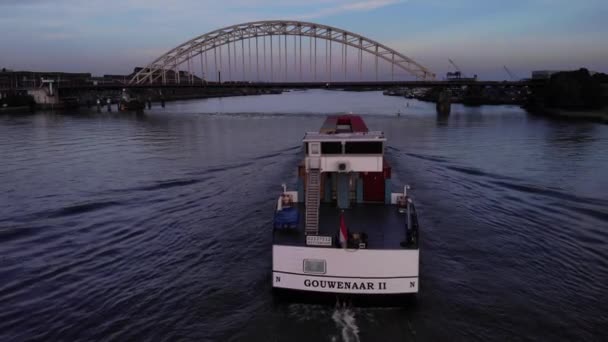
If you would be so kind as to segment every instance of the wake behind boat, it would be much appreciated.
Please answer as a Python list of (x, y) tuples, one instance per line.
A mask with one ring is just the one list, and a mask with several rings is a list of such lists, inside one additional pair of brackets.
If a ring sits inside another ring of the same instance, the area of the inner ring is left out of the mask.
[(384, 156), (386, 140), (383, 132), (369, 130), (361, 117), (353, 115), (329, 116), (319, 131), (306, 133), (303, 140), (305, 156), (298, 169), (298, 190), (289, 191), (285, 186), (277, 201), (273, 232), (273, 288), (277, 294), (302, 294), (325, 297), (364, 297), (375, 299), (415, 294), (419, 287), (419, 247), (417, 215), (406, 186), (401, 193), (392, 193), (391, 168)]

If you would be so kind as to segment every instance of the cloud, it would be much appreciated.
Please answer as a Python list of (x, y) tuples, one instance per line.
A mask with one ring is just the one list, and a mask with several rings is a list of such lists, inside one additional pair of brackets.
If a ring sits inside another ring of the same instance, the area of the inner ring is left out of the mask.
[(405, 2), (402, 0), (368, 0), (364, 1), (360, 1), (343, 3), (329, 7), (323, 8), (314, 12), (298, 16), (303, 19), (311, 19), (329, 16), (339, 14), (358, 11), (359, 12), (369, 11), (388, 6), (393, 5)]
[(533, 68), (558, 68), (582, 65), (605, 72), (607, 66), (608, 50), (604, 42), (608, 29), (604, 23), (608, 13), (608, 0), (588, 0), (576, 2), (569, 0), (531, 0), (506, 3), (500, 0), (348, 0), (202, 0), (0, 0), (0, 32), (7, 33), (0, 36), (0, 65), (20, 69), (33, 68), (43, 70), (90, 71), (101, 73), (127, 73), (135, 66), (145, 64), (179, 44), (201, 34), (233, 24), (266, 19), (298, 19), (314, 21), (321, 18), (329, 24), (368, 36), (402, 52), (442, 75), (449, 68), (447, 57), (453, 58), (469, 73), (495, 73), (504, 78), (503, 64), (522, 76)]
[(529, 77), (532, 70), (554, 69), (559, 70), (568, 70), (584, 67), (603, 72), (607, 70), (605, 62), (608, 58), (608, 49), (597, 42), (602, 41), (602, 35), (576, 34), (565, 36), (542, 36), (530, 35), (522, 37), (499, 37), (492, 40), (485, 37), (473, 36), (454, 38), (449, 41), (436, 37), (427, 37), (427, 39), (407, 42), (398, 40), (388, 41), (387, 45), (401, 52), (434, 71), (440, 78), (448, 71), (452, 71), (447, 58), (454, 59), (466, 74), (477, 74), (484, 79), (503, 79), (506, 75), (502, 65), (506, 65), (520, 77)]
[(79, 37), (78, 33), (72, 32), (46, 32), (39, 35), (40, 39), (47, 41), (61, 41), (73, 39)]

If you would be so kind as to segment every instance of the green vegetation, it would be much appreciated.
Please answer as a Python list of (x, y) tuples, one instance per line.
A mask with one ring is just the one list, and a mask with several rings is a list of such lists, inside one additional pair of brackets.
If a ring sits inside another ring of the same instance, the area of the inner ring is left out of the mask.
[(532, 93), (525, 107), (529, 112), (534, 113), (563, 118), (588, 120), (608, 123), (608, 75), (600, 73), (592, 74), (585, 68), (576, 71), (560, 72), (552, 75), (550, 79), (544, 85), (538, 84), (532, 87)]
[(560, 72), (552, 75), (546, 86), (538, 90), (534, 96), (538, 102), (540, 100), (545, 108), (553, 108), (569, 110), (596, 110), (608, 105), (608, 99), (602, 84), (608, 84), (608, 75), (599, 73), (591, 75), (587, 69), (580, 69), (576, 71)]

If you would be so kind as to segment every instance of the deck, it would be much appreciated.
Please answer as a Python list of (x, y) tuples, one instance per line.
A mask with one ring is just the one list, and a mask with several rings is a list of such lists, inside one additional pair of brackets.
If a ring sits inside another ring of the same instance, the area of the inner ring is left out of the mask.
[[(368, 237), (367, 249), (405, 249), (400, 245), (406, 238), (406, 231), (407, 225), (406, 214), (398, 213), (398, 207), (381, 204), (355, 204), (350, 209), (344, 210), (344, 219), (349, 233), (366, 233)], [(273, 233), (273, 243), (277, 245), (306, 246), (306, 237), (304, 233), (304, 217), (305, 209), (303, 203), (298, 203), (300, 218), (297, 229), (291, 228), (276, 228)], [(322, 203), (319, 210), (319, 235), (332, 236), (336, 241), (340, 222), (340, 211), (335, 205)], [(414, 244), (405, 248), (418, 248)]]

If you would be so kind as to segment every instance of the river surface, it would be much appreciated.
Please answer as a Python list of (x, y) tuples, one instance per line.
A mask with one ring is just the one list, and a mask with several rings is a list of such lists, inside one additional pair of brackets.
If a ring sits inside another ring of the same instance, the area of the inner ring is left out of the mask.
[[(164, 109), (155, 107), (142, 116), (115, 113), (71, 112), (0, 117), (0, 341), (137, 341), (450, 341), (531, 340), (606, 341), (608, 332), (608, 125), (557, 121), (530, 116), (515, 106), (469, 108), (455, 105), (450, 117), (437, 117), (433, 105), (371, 92), (358, 93), (316, 90), (261, 96), (172, 102)], [(343, 306), (275, 303), (271, 294), (271, 223), (273, 207), (282, 182), (294, 185), (303, 132), (318, 130), (326, 114), (352, 112), (362, 114), (370, 128), (386, 132), (395, 187), (408, 182), (418, 207), (422, 238), (420, 292), (416, 303), (403, 308), (363, 308)]]

